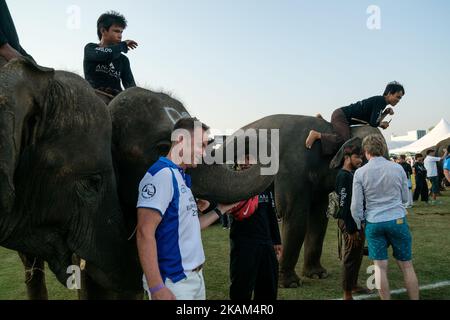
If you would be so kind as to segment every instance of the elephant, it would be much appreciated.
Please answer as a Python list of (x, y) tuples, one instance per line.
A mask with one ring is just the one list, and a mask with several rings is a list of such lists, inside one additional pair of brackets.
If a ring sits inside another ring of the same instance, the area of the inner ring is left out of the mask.
[[(74, 265), (73, 253), (87, 261), (86, 273), (104, 288), (124, 292), (134, 292), (141, 288), (141, 270), (132, 261), (131, 249), (134, 244), (128, 241), (118, 197), (111, 152), (112, 125), (108, 109), (85, 80), (73, 73), (41, 67), (24, 58), (11, 60), (0, 69), (0, 245), (22, 253), (27, 257), (38, 257), (32, 262), (23, 258), (25, 265), (42, 268), (42, 260), (47, 261), (50, 268), (64, 286), (73, 276), (67, 269)], [(36, 289), (37, 294), (46, 295), (45, 287)]]
[[(252, 129), (258, 130), (265, 129), (273, 130), (279, 128), (279, 168), (274, 180), (277, 211), (282, 215), (282, 241), (284, 248), (284, 253), (280, 261), (280, 268), (279, 283), (281, 287), (290, 288), (295, 288), (301, 285), (301, 281), (295, 270), (301, 249), (304, 242), (304, 250), (303, 275), (312, 278), (324, 278), (328, 276), (326, 269), (322, 267), (320, 260), (322, 252), (322, 247), (327, 227), (328, 220), (326, 214), (328, 203), (328, 194), (334, 190), (336, 176), (338, 171), (336, 167), (341, 164), (343, 157), (342, 147), (334, 157), (324, 157), (321, 153), (320, 141), (313, 145), (311, 150), (305, 148), (304, 142), (310, 130), (314, 129), (323, 132), (332, 132), (331, 124), (322, 118), (298, 115), (285, 115), (279, 114), (269, 116), (256, 121), (242, 128), (243, 130)], [(350, 142), (356, 145), (361, 143), (363, 138), (370, 134), (381, 134), (378, 129), (368, 126), (358, 126), (352, 128), (352, 138)], [(233, 200), (225, 198), (221, 201)], [(192, 179), (196, 177), (195, 172)]]
[[(337, 169), (329, 169), (330, 161), (339, 162), (337, 158), (321, 156), (320, 142), (316, 143), (310, 151), (306, 149), (303, 142), (311, 128), (323, 132), (331, 132), (332, 128), (330, 123), (320, 118), (297, 115), (273, 115), (248, 124), (242, 129), (279, 129), (279, 170), (274, 177), (260, 175), (256, 165), (249, 173), (234, 172), (225, 165), (202, 165), (189, 171), (193, 182), (193, 192), (196, 197), (224, 203), (232, 203), (249, 197), (263, 191), (275, 179), (276, 208), (283, 214), (283, 232), (284, 254), (280, 264), (280, 284), (284, 287), (294, 287), (300, 285), (300, 280), (294, 271), (303, 242), (305, 242), (305, 257), (303, 274), (309, 277), (326, 278), (327, 273), (320, 263), (323, 242), (327, 225), (326, 211), (328, 203), (328, 195), (334, 188)], [(170, 147), (170, 132), (175, 121), (181, 117), (189, 115), (181, 103), (163, 93), (156, 93), (140, 88), (131, 88), (118, 95), (109, 105), (113, 124), (113, 141), (112, 145), (122, 210), (127, 216), (129, 232), (135, 224), (135, 205), (138, 191), (136, 187), (140, 179), (149, 167), (160, 156), (166, 154)], [(359, 126), (352, 129), (353, 136), (362, 138), (369, 134), (381, 134), (378, 129), (367, 126)], [(225, 148), (237, 136), (233, 135), (223, 144)]]

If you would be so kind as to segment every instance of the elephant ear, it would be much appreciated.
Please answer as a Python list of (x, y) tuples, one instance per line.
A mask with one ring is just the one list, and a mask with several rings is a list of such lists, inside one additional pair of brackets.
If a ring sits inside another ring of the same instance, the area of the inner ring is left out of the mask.
[(331, 161), (329, 167), (331, 169), (336, 169), (340, 167), (343, 161), (344, 157), (344, 149), (349, 146), (361, 146), (363, 140), (359, 137), (353, 137), (345, 142), (339, 150)]
[[(28, 122), (25, 121), (31, 112), (34, 106), (30, 101), (34, 99), (46, 99), (49, 85), (54, 77), (54, 69), (39, 66), (31, 60), (27, 58), (22, 57), (9, 61), (0, 71), (0, 73), (10, 74), (10, 76), (5, 78), (11, 80), (7, 83), (0, 83), (0, 88), (1, 92), (0, 99), (0, 243), (14, 230), (14, 225), (19, 223), (19, 217), (14, 215), (13, 210), (15, 202), (15, 194), (14, 177), (23, 143), (28, 139), (24, 139), (24, 132), (28, 132), (31, 136), (38, 131), (33, 128), (27, 128)], [(17, 91), (21, 94), (16, 95)]]

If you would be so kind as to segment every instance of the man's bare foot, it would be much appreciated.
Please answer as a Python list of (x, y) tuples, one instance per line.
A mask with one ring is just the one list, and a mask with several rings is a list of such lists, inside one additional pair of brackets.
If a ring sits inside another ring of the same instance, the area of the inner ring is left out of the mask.
[(306, 140), (306, 148), (311, 149), (311, 148), (315, 141), (321, 138), (321, 134), (318, 132), (314, 130), (311, 130)]

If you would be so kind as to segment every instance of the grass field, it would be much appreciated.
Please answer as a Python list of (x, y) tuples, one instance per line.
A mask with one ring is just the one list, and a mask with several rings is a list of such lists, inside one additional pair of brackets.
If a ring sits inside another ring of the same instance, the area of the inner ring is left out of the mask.
[[(440, 199), (443, 203), (434, 207), (419, 203), (410, 211), (408, 217), (413, 237), (413, 261), (419, 280), (419, 285), (427, 285), (450, 280), (450, 191), (446, 191)], [(341, 271), (337, 253), (336, 235), (337, 229), (335, 221), (330, 221), (323, 250), (322, 263), (331, 275), (327, 279), (319, 280), (303, 279), (304, 283), (302, 287), (295, 289), (279, 289), (279, 299), (333, 299), (341, 297), (340, 280)], [(203, 240), (207, 262), (204, 271), (206, 281), (207, 299), (228, 299), (229, 273), (229, 250), (228, 231), (216, 225), (203, 232)], [(23, 270), (19, 257), (15, 252), (0, 248), (0, 300), (26, 299)], [(50, 299), (76, 299), (76, 292), (67, 289), (57, 282), (52, 274), (48, 273), (47, 281)], [(421, 292), (421, 299), (450, 299), (450, 285), (442, 288), (429, 290)], [(389, 275), (391, 290), (403, 288), (402, 277), (396, 265), (391, 261)], [(360, 274), (360, 281), (363, 285), (369, 276), (366, 272), (369, 262), (365, 256)], [(407, 299), (406, 294), (393, 296), (393, 299)], [(301, 271), (302, 256), (296, 268), (299, 275)]]

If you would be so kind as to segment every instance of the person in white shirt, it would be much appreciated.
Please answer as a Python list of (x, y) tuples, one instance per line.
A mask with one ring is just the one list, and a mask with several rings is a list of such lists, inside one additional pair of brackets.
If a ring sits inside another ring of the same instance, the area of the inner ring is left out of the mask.
[[(406, 210), (404, 205), (408, 200), (408, 186), (406, 174), (401, 166), (385, 159), (383, 156), (386, 152), (385, 144), (380, 135), (369, 135), (362, 141), (362, 147), (368, 163), (356, 171), (354, 175), (351, 205), (351, 212), (354, 220), (359, 230), (364, 228), (369, 250), (369, 259), (374, 261), (376, 282), (380, 297), (384, 300), (390, 300), (389, 284), (387, 275), (388, 263), (388, 247), (392, 247), (393, 255), (403, 274), (406, 289), (411, 300), (419, 300), (419, 289), (417, 277), (415, 273), (412, 261), (412, 239), (406, 216)], [(362, 225), (365, 220), (365, 229)]]
[(432, 185), (431, 191), (432, 199), (432, 204), (437, 204), (437, 194), (440, 192), (439, 181), (437, 163), (446, 158), (447, 154), (447, 150), (445, 150), (444, 155), (441, 157), (436, 157), (431, 155), (435, 153), (435, 150), (428, 150), (427, 155), (424, 161), (424, 165), (427, 171), (427, 176), (430, 181)]
[[(203, 158), (208, 141), (208, 127), (194, 118), (184, 118), (176, 122), (172, 136), (174, 141), (167, 157), (161, 157), (148, 171), (140, 182), (137, 209), (138, 220), (137, 231), (137, 244), (139, 256), (144, 273), (144, 288), (149, 294), (152, 300), (206, 300), (204, 279), (202, 269), (205, 258), (201, 237), (201, 229), (208, 227), (236, 204), (226, 205), (219, 204), (213, 211), (199, 216), (197, 204), (191, 190), (190, 177), (184, 172), (186, 168), (193, 168)], [(208, 207), (207, 201), (203, 200), (202, 207)]]

